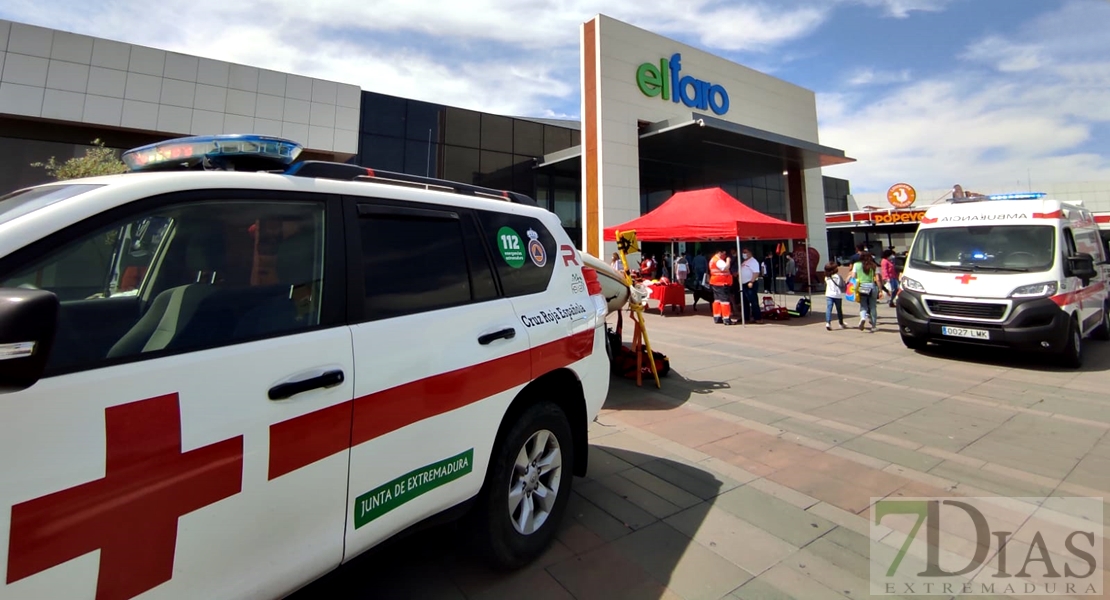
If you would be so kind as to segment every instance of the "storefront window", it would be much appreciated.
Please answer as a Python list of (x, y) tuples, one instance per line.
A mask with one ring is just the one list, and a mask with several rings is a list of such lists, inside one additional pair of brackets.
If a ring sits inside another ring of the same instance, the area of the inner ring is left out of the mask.
[(363, 133), (397, 137), (405, 137), (406, 100), (374, 93), (364, 92), (362, 96), (361, 129)]
[(481, 126), (481, 114), (477, 112), (448, 106), (446, 110), (445, 144), (475, 148), (480, 148)]
[(574, 228), (578, 226), (579, 222), (579, 209), (578, 194), (577, 190), (559, 189), (554, 189), (554, 212), (560, 219), (561, 224), (565, 228)]
[(445, 107), (433, 104), (412, 100), (408, 100), (407, 107), (405, 137), (409, 139), (427, 142), (430, 138), (434, 142), (442, 142), (442, 124)]
[(481, 114), (481, 149), (502, 152), (513, 152), (513, 123), (511, 118), (488, 114)]
[(543, 139), (543, 126), (538, 123), (518, 119), (513, 121), (513, 151), (517, 154), (528, 155), (534, 157), (540, 157), (544, 154)]

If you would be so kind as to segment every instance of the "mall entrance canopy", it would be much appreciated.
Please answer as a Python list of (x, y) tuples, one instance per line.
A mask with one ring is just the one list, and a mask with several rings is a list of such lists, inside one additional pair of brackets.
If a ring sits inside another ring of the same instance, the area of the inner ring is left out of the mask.
[[(855, 162), (841, 150), (692, 112), (689, 118), (666, 120), (643, 125), (639, 134), (640, 160), (658, 160), (695, 165), (723, 166), (734, 161), (734, 152), (771, 159), (779, 165), (794, 165), (798, 168), (808, 169)], [(563, 172), (578, 171), (583, 148), (579, 145), (546, 155), (535, 168)]]

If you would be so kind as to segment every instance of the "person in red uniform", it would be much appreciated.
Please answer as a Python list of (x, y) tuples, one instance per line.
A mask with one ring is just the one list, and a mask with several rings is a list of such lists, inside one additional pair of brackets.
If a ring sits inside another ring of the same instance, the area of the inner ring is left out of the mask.
[(726, 252), (720, 251), (709, 260), (709, 283), (714, 296), (713, 307), (714, 322), (719, 324), (732, 325), (730, 297), (730, 292), (733, 279), (731, 272), (731, 260)]

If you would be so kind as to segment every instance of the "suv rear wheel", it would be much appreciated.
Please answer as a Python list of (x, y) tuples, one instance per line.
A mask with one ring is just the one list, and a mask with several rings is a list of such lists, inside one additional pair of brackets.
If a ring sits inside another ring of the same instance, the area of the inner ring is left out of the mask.
[(546, 550), (565, 512), (571, 486), (574, 445), (571, 430), (565, 413), (554, 403), (542, 402), (528, 407), (512, 426), (499, 447), (494, 450), (481, 496), (474, 512), (474, 540), (487, 560), (495, 567), (513, 569), (526, 565)]

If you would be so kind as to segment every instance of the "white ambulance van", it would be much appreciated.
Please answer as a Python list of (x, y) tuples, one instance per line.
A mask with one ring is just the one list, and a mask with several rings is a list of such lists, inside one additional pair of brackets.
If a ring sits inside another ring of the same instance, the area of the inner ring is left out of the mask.
[(1107, 253), (1092, 213), (1083, 207), (1045, 198), (1043, 193), (1020, 193), (967, 198), (928, 208), (913, 241), (904, 269), (897, 304), (897, 317), (902, 340), (907, 347), (918, 349), (933, 341), (1004, 347), (1055, 354), (1066, 366), (1080, 367), (1084, 337), (1110, 340)]
[(129, 151), (123, 157), (134, 173), (50, 183), (0, 196), (0, 572), (0, 600), (267, 599), (282, 597), (391, 537), (433, 519), (463, 517), (468, 540), (497, 567), (521, 567), (547, 548), (567, 507), (573, 476), (586, 473), (589, 426), (606, 398), (609, 382), (603, 288), (554, 214), (511, 192), (336, 163), (296, 161), (301, 146), (278, 138), (233, 135), (172, 140)]

